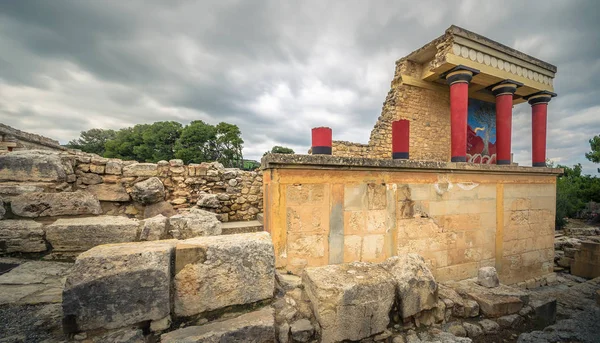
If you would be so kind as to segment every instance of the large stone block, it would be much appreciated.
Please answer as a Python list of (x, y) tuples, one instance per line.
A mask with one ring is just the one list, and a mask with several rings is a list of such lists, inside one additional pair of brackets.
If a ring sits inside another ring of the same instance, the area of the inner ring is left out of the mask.
[(361, 262), (347, 264), (329, 265), (320, 267), (306, 268), (303, 274), (303, 283), (315, 315), (321, 328), (321, 342), (338, 342), (346, 340), (356, 341), (384, 331), (389, 323), (389, 314), (395, 298), (395, 284), (390, 274), (376, 264)]
[(164, 186), (160, 179), (156, 177), (152, 177), (144, 181), (138, 182), (132, 187), (131, 196), (134, 201), (144, 204), (151, 204), (159, 202), (164, 200), (165, 195), (165, 191)]
[(198, 237), (177, 243), (174, 305), (174, 311), (177, 316), (189, 316), (229, 306), (252, 303), (273, 297), (274, 287), (274, 255), (272, 242), (269, 234), (265, 232), (207, 237)]
[(393, 276), (396, 286), (396, 291), (397, 295), (400, 300), (400, 309), (402, 317), (405, 318), (412, 316), (424, 310), (432, 309), (436, 305), (438, 295), (437, 284), (433, 275), (426, 265), (424, 260), (421, 256), (414, 254), (407, 254), (389, 258), (381, 265)]
[(82, 191), (75, 192), (47, 193), (26, 193), (12, 199), (11, 206), (12, 211), (15, 215), (32, 218), (52, 216), (75, 215), (97, 215), (103, 213), (98, 199), (90, 193)]
[(63, 309), (65, 332), (74, 332), (98, 329), (114, 329), (152, 320), (159, 320), (169, 315), (171, 306), (170, 297), (172, 259), (176, 243), (175, 239), (166, 241), (102, 245), (89, 250), (79, 255), (66, 282), (63, 294)]
[(91, 185), (86, 188), (88, 192), (94, 195), (101, 201), (126, 202), (130, 200), (130, 197), (123, 185), (119, 183), (115, 184), (102, 183), (102, 184)]
[(100, 216), (96, 217), (59, 219), (46, 227), (46, 238), (52, 246), (54, 251), (67, 251), (71, 252), (84, 251), (98, 245), (113, 243), (119, 243), (132, 242), (136, 240), (140, 224), (137, 220), (124, 217), (110, 216)]
[(161, 342), (166, 343), (215, 343), (219, 342), (236, 343), (243, 343), (247, 342), (260, 343), (271, 343), (275, 342), (275, 330), (273, 309), (269, 307), (263, 309), (245, 314), (238, 317), (222, 321), (210, 323), (200, 326), (192, 326), (166, 333), (161, 336)]
[(29, 253), (46, 251), (46, 243), (44, 239), (44, 232), (42, 228), (43, 225), (32, 220), (0, 220), (0, 252), (8, 253), (15, 252), (25, 252)]
[(28, 150), (24, 151), (17, 151), (2, 155), (0, 155), (0, 181), (17, 181), (21, 182), (26, 181), (61, 182), (66, 182), (68, 174), (73, 174), (73, 170), (71, 165), (62, 161), (58, 153), (54, 152), (37, 150)]
[(192, 209), (187, 213), (175, 215), (169, 218), (169, 231), (173, 238), (182, 239), (186, 239), (201, 236), (207, 236), (220, 235), (222, 232), (222, 225), (214, 213), (198, 209)]
[(153, 163), (135, 163), (128, 165), (124, 166), (122, 171), (124, 176), (130, 176), (151, 177), (156, 176), (158, 172), (158, 165)]

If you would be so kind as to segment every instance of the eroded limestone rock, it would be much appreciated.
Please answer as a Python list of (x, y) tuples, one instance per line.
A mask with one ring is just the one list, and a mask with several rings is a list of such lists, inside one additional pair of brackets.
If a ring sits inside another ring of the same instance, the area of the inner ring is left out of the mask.
[(432, 309), (437, 301), (437, 284), (430, 270), (426, 265), (424, 260), (421, 256), (414, 254), (407, 254), (389, 258), (380, 265), (391, 274), (396, 284), (396, 293), (400, 300), (400, 309), (402, 317), (405, 318), (412, 316), (424, 310)]
[(75, 215), (97, 215), (103, 213), (98, 199), (89, 192), (79, 191), (75, 192), (47, 193), (26, 193), (12, 199), (11, 206), (12, 212), (17, 216), (33, 218), (52, 216)]
[(174, 280), (174, 311), (177, 316), (189, 316), (234, 305), (248, 304), (267, 299), (273, 297), (274, 285), (274, 254), (270, 235), (265, 232), (206, 237), (199, 237), (182, 241), (177, 244), (176, 263), (176, 272)]
[(4, 207), (4, 203), (2, 199), (0, 197), (0, 220), (3, 219), (4, 215), (5, 215), (6, 211)]
[(160, 214), (156, 216), (143, 221), (142, 229), (139, 237), (140, 241), (151, 241), (163, 239), (167, 238), (167, 230), (168, 218)]
[(204, 193), (202, 195), (201, 193), (197, 202), (197, 205), (202, 208), (220, 208), (221, 204), (216, 194), (212, 194)]
[(173, 238), (182, 239), (188, 239), (194, 237), (220, 235), (221, 233), (221, 222), (219, 221), (214, 213), (198, 209), (192, 209), (187, 213), (175, 215), (169, 218), (169, 232)]
[(8, 253), (15, 252), (23, 252), (30, 253), (47, 251), (46, 243), (44, 237), (43, 225), (32, 220), (7, 220), (0, 220), (0, 252)]
[(245, 314), (235, 318), (223, 321), (210, 323), (200, 326), (192, 326), (177, 330), (161, 335), (161, 343), (190, 343), (194, 342), (201, 343), (219, 342), (236, 343), (252, 342), (255, 343), (271, 343), (275, 342), (275, 329), (273, 312), (272, 308), (267, 307), (260, 310)]
[(321, 328), (321, 342), (327, 343), (348, 340), (356, 341), (382, 332), (386, 329), (389, 322), (389, 313), (395, 298), (395, 283), (387, 272), (378, 265), (364, 262), (356, 262), (348, 264), (329, 265), (320, 267), (306, 268), (303, 273), (303, 283), (307, 294), (311, 302), (314, 313)]
[(164, 201), (160, 201), (160, 202), (152, 204), (146, 206), (144, 210), (144, 218), (151, 218), (156, 216), (160, 214), (166, 217), (170, 217), (177, 214), (172, 205), (168, 202)]
[(485, 287), (491, 288), (498, 287), (500, 283), (498, 277), (496, 269), (493, 267), (483, 267), (478, 270), (478, 280), (477, 282), (481, 285)]
[(67, 280), (63, 294), (63, 308), (67, 332), (85, 331), (103, 328), (108, 329), (119, 328), (150, 320), (161, 320), (170, 314), (170, 290), (172, 258), (176, 243), (175, 239), (165, 241), (102, 245), (91, 249), (79, 255)]
[(72, 252), (83, 251), (102, 244), (132, 242), (136, 240), (138, 231), (140, 224), (137, 220), (124, 217), (110, 216), (97, 216), (99, 217), (76, 218), (65, 218), (56, 220), (53, 224), (46, 226), (46, 239), (52, 246), (54, 251), (68, 251)]
[(156, 176), (158, 172), (158, 165), (153, 163), (132, 163), (123, 167), (122, 171), (124, 176), (130, 176), (151, 177)]
[(159, 202), (164, 200), (165, 195), (165, 191), (164, 186), (160, 179), (156, 177), (152, 177), (147, 180), (135, 183), (132, 188), (131, 192), (131, 196), (134, 201), (144, 204), (151, 204)]

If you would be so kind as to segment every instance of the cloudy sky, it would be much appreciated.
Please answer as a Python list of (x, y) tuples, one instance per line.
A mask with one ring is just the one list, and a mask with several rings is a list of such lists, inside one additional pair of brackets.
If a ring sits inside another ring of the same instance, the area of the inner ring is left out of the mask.
[[(548, 157), (562, 164), (583, 163), (588, 174), (597, 169), (582, 156), (589, 150), (588, 139), (600, 131), (600, 2), (596, 1), (346, 1), (101, 1), (23, 0), (0, 2), (0, 122), (66, 142), (90, 128), (120, 128), (140, 123), (173, 120), (186, 124), (199, 118), (213, 124), (224, 121), (239, 125), (245, 141), (244, 153), (247, 158), (258, 158), (274, 145), (286, 145), (303, 154), (310, 147), (310, 127), (332, 126), (335, 139), (366, 143), (390, 86), (395, 61), (440, 35), (453, 23), (558, 66), (555, 89), (559, 95), (549, 105)], [(513, 150), (517, 162), (530, 166), (531, 122), (529, 104), (514, 107)]]

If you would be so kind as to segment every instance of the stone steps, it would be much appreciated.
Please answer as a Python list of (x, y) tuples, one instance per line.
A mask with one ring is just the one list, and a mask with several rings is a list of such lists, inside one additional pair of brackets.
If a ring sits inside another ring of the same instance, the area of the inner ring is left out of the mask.
[(264, 230), (262, 223), (256, 220), (250, 221), (242, 221), (226, 222), (222, 223), (222, 235), (258, 232)]

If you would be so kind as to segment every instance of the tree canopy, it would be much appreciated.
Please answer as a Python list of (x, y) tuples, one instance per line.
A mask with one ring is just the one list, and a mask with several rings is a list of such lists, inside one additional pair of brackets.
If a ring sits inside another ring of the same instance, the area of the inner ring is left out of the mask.
[(242, 154), (243, 142), (239, 128), (235, 125), (223, 122), (215, 126), (211, 125), (200, 120), (196, 120), (185, 126), (177, 122), (171, 121), (156, 122), (152, 124), (140, 124), (116, 131), (112, 130), (94, 129), (82, 132), (80, 138), (70, 141), (67, 147), (98, 154), (105, 157), (144, 162), (154, 162), (177, 158), (181, 159), (186, 163), (197, 163), (209, 161), (218, 161), (228, 167), (243, 167), (243, 158)]
[(281, 146), (273, 146), (273, 148), (271, 150), (264, 153), (263, 156), (269, 153), (289, 154), (295, 154), (294, 150), (290, 148)]
[(72, 149), (78, 149), (87, 152), (94, 153), (100, 155), (104, 155), (105, 149), (105, 145), (107, 141), (115, 138), (116, 134), (115, 130), (106, 129), (92, 129), (85, 131), (80, 132), (80, 138), (73, 140), (69, 141), (65, 146)]
[(585, 154), (585, 157), (592, 162), (596, 163), (600, 163), (600, 135), (596, 135), (591, 139), (589, 141), (591, 149), (591, 151)]

